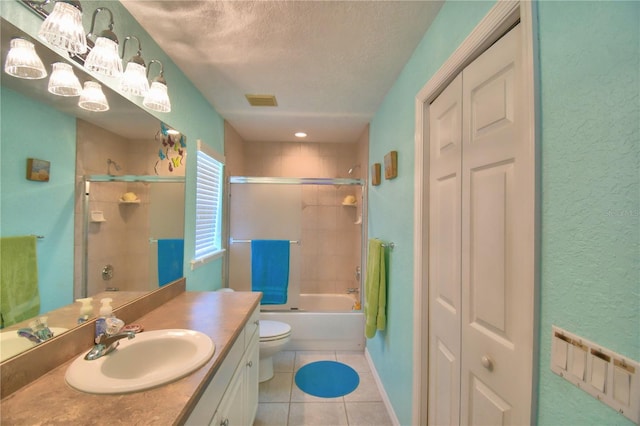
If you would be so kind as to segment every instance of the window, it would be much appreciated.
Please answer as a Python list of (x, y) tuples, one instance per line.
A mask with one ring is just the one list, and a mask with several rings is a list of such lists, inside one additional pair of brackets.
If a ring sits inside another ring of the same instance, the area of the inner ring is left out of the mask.
[(211, 148), (198, 139), (196, 189), (195, 248), (195, 257), (191, 264), (192, 269), (200, 265), (220, 257), (224, 251), (221, 245), (223, 177), (224, 158), (218, 154)]

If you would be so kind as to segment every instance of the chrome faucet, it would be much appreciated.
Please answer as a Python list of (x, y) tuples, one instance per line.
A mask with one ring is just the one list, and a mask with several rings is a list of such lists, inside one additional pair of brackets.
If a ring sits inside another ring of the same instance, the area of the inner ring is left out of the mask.
[(85, 360), (94, 360), (106, 355), (116, 349), (119, 344), (119, 340), (125, 338), (132, 339), (136, 336), (134, 331), (127, 332), (110, 335), (106, 333), (100, 334), (95, 340), (95, 345), (84, 357)]
[(38, 344), (43, 342), (53, 337), (53, 333), (49, 328), (47, 324), (47, 318), (48, 317), (44, 316), (30, 322), (30, 327), (21, 328), (17, 332), (18, 335), (26, 338), (33, 343)]
[(359, 289), (357, 288), (347, 288), (346, 290), (347, 294), (354, 294), (359, 292)]
[(36, 335), (31, 328), (22, 328), (17, 331), (18, 335), (27, 339), (32, 342), (36, 344), (42, 343), (42, 342), (47, 339), (43, 339)]

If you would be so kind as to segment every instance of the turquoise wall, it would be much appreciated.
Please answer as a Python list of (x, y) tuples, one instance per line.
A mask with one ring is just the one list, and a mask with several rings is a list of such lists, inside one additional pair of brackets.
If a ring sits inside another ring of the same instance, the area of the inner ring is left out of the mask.
[[(539, 2), (541, 126), (541, 294), (541, 324), (538, 422), (542, 424), (631, 424), (625, 418), (552, 373), (549, 368), (550, 330), (552, 323), (640, 361), (640, 142), (639, 128), (640, 71), (640, 2)], [(401, 424), (411, 424), (413, 303), (413, 166), (415, 121), (414, 100), (417, 93), (490, 9), (494, 2), (468, 2), (450, 1), (445, 4), (371, 122), (369, 165), (383, 160), (384, 154), (391, 150), (399, 151), (399, 178), (369, 189), (369, 235), (396, 242), (396, 249), (389, 254), (387, 330), (367, 341), (367, 347)]]
[[(114, 31), (122, 41), (126, 35), (135, 35), (141, 40), (144, 57), (147, 63), (152, 59), (160, 60), (164, 66), (164, 74), (168, 84), (169, 93), (173, 110), (169, 113), (148, 112), (180, 131), (187, 136), (187, 152), (185, 226), (185, 276), (187, 280), (187, 289), (196, 291), (213, 290), (222, 287), (221, 271), (222, 267), (222, 258), (191, 271), (188, 264), (194, 256), (195, 212), (196, 139), (200, 139), (220, 153), (224, 153), (224, 134), (223, 119), (163, 51), (132, 17), (119, 1), (96, 1), (82, 0), (84, 25), (87, 32), (90, 27), (91, 14), (97, 7), (106, 6), (113, 12), (115, 25)], [(41, 21), (17, 1), (0, 1), (0, 12), (3, 17), (32, 36), (37, 34)], [(119, 90), (117, 83), (107, 77), (93, 76), (99, 81), (117, 91)], [(105, 25), (108, 14), (104, 11), (98, 15), (97, 25)], [(151, 70), (151, 76), (157, 75), (159, 69), (155, 65)], [(141, 106), (141, 99), (129, 98), (135, 103)], [(134, 49), (127, 45), (127, 51), (133, 55)]]
[[(69, 303), (73, 300), (74, 202), (76, 119), (3, 87), (0, 93), (1, 126), (0, 131), (0, 236), (39, 235), (46, 237), (37, 241), (38, 270), (41, 314)], [(26, 169), (27, 157), (50, 161), (50, 179), (47, 183), (26, 180)], [(29, 123), (39, 123), (35, 127)]]
[(539, 402), (539, 423), (545, 425), (568, 424), (632, 424), (607, 407), (550, 372), (550, 331), (552, 323), (619, 353), (640, 361), (640, 29), (640, 2), (539, 2), (542, 146), (542, 233), (541, 346)]

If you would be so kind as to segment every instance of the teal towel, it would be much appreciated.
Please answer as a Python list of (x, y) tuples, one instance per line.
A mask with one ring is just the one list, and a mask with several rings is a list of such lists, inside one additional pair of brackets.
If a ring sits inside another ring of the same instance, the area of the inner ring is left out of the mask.
[(184, 239), (160, 239), (157, 241), (158, 273), (158, 279), (160, 287), (183, 277)]
[(259, 291), (263, 293), (261, 304), (286, 304), (289, 279), (290, 249), (290, 242), (287, 240), (252, 240), (251, 245), (251, 257), (252, 291)]
[(367, 267), (365, 281), (365, 304), (364, 308), (365, 318), (365, 334), (367, 338), (373, 338), (377, 330), (384, 330), (386, 325), (386, 291), (385, 264), (384, 249), (381, 241), (376, 239), (370, 239), (368, 246)]
[(0, 238), (0, 311), (2, 322), (2, 328), (36, 316), (40, 313), (40, 301), (38, 285), (38, 274), (35, 236), (25, 236), (23, 237), (8, 237)]

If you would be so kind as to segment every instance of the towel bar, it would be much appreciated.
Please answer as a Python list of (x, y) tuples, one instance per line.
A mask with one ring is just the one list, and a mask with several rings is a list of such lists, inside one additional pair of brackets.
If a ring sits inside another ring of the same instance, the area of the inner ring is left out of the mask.
[(390, 242), (388, 243), (384, 243), (383, 242), (382, 247), (390, 247), (388, 248), (393, 249), (395, 248), (395, 244), (394, 242)]
[[(242, 240), (238, 240), (231, 238), (230, 238), (229, 242), (230, 244), (239, 243), (250, 243), (253, 241), (248, 239)], [(292, 244), (300, 244), (300, 241), (298, 240), (290, 240), (289, 242)]]

